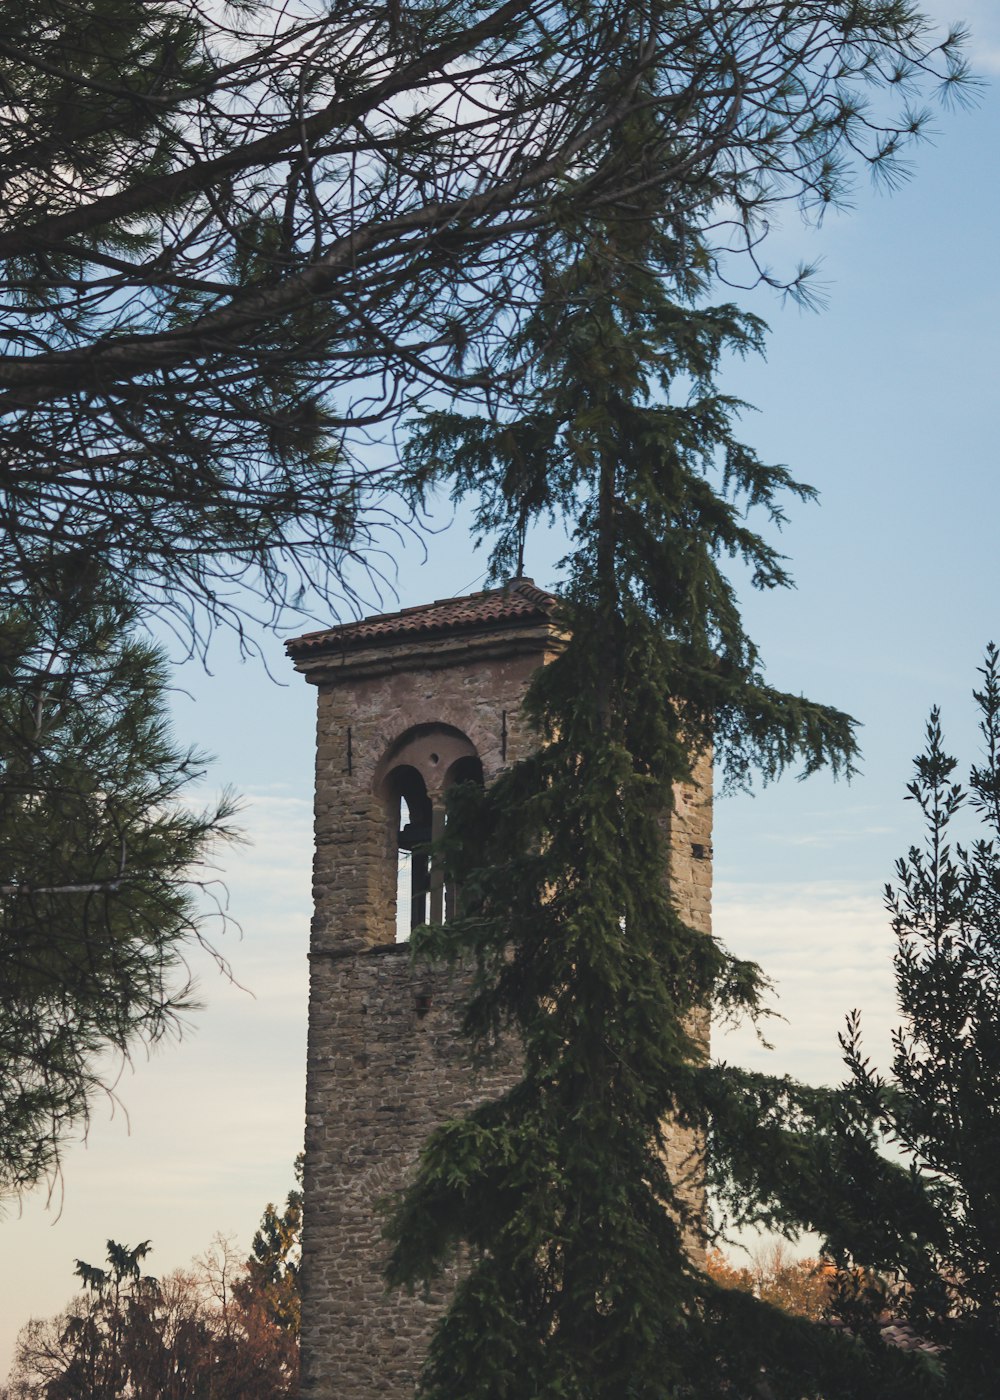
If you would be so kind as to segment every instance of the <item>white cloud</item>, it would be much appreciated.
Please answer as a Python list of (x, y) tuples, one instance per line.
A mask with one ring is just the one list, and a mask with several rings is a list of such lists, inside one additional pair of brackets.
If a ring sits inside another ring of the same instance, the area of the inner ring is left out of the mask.
[(770, 844), (791, 847), (832, 848), (855, 842), (861, 838), (891, 834), (893, 827), (872, 825), (864, 827), (854, 826), (819, 828), (806, 831), (786, 832), (764, 832), (761, 838)]
[(770, 1019), (762, 1027), (774, 1050), (764, 1049), (748, 1025), (731, 1032), (716, 1031), (712, 1045), (716, 1056), (754, 1068), (789, 1074), (811, 1083), (837, 1083), (844, 1075), (837, 1038), (849, 1009), (861, 1008), (867, 1048), (883, 1066), (888, 1058), (890, 1030), (896, 1023), (892, 961), (893, 937), (877, 892), (843, 884), (731, 885), (721, 882), (715, 887), (714, 928), (734, 953), (756, 960), (775, 986), (770, 1005), (784, 1020)]

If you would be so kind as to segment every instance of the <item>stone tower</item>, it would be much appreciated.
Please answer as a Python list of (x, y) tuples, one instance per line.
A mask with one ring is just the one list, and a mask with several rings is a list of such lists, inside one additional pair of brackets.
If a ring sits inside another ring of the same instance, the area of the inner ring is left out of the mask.
[[(474, 1074), (455, 1031), (468, 985), (462, 973), (411, 966), (406, 945), (410, 926), (447, 917), (450, 894), (418, 848), (441, 831), (448, 785), (470, 778), (488, 783), (530, 750), (534, 738), (520, 719), (520, 706), (533, 671), (553, 658), (563, 644), (552, 597), (525, 578), (499, 588), (307, 634), (287, 644), (296, 668), (318, 689), (314, 896), (311, 948), (303, 1269), (302, 1400), (410, 1400), (430, 1330), (445, 1301), (446, 1287), (428, 1297), (386, 1292), (382, 1278), (383, 1249), (378, 1201), (404, 1182), (430, 1129), (508, 1086), (517, 1076), (516, 1056)], [(678, 912), (691, 925), (709, 932), (711, 884), (711, 765), (700, 763), (697, 787), (679, 789), (671, 822), (669, 875)], [(692, 1156), (692, 1142), (675, 1130), (669, 1147), (679, 1162)]]

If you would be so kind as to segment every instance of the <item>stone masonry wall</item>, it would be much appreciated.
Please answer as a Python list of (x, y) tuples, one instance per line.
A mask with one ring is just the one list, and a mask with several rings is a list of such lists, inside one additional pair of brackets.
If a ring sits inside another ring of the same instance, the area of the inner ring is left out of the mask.
[(505, 763), (515, 762), (529, 748), (532, 738), (520, 721), (519, 707), (530, 676), (545, 654), (539, 649), (505, 656), (500, 638), (489, 653), (468, 668), (449, 665), (454, 653), (444, 648), (439, 656), (423, 647), (409, 667), (406, 647), (394, 648), (392, 670), (379, 669), (373, 660), (370, 674), (347, 673), (342, 682), (320, 686), (318, 703), (315, 832), (313, 951), (359, 949), (393, 941), (396, 886), (396, 847), (384, 804), (376, 792), (378, 765), (392, 745), (406, 730), (421, 724), (446, 724), (463, 731), (476, 747), (488, 784)]
[[(456, 1031), (468, 985), (462, 973), (411, 967), (406, 946), (395, 944), (396, 844), (386, 806), (377, 793), (380, 761), (399, 736), (416, 724), (449, 724), (469, 737), (482, 760), (486, 782), (529, 750), (533, 738), (519, 720), (520, 702), (534, 668), (552, 654), (538, 629), (533, 637), (496, 637), (456, 655), (454, 645), (396, 646), (338, 672), (318, 674), (315, 905), (311, 959), (303, 1277), (302, 1400), (410, 1400), (430, 1330), (445, 1301), (445, 1287), (426, 1297), (387, 1292), (381, 1276), (385, 1252), (378, 1202), (404, 1183), (431, 1128), (499, 1092), (516, 1078), (516, 1062), (500, 1062), (475, 1076)], [(670, 876), (679, 911), (693, 926), (709, 931), (711, 883), (711, 763), (704, 758), (695, 773), (701, 787), (680, 791), (670, 834)], [(698, 1143), (675, 1130), (670, 1136), (668, 1158), (677, 1173), (698, 1157)]]
[[(673, 901), (679, 915), (688, 926), (706, 934), (711, 934), (713, 774), (712, 755), (705, 752), (693, 764), (693, 784), (674, 785), (674, 801), (669, 823), (669, 862), (668, 879)], [(667, 1133), (664, 1155), (673, 1180), (692, 1207), (696, 1220), (704, 1215), (707, 1205), (703, 1168), (704, 1142), (699, 1134), (673, 1125)], [(695, 1038), (708, 1053), (710, 1034), (710, 1019), (707, 1010), (695, 1014), (691, 1028)], [(692, 1257), (704, 1254), (704, 1234), (695, 1224), (687, 1231), (686, 1244)]]

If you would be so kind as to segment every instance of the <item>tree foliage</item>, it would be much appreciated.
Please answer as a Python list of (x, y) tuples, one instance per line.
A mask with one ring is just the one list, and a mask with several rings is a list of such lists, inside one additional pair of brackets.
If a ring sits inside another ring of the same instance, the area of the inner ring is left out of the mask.
[(21, 1191), (55, 1168), (66, 1131), (85, 1122), (92, 1098), (116, 1077), (108, 1052), (126, 1056), (177, 1028), (192, 991), (184, 954), (192, 942), (203, 939), (211, 883), (203, 870), (214, 843), (230, 834), (231, 799), (202, 812), (191, 804), (187, 791), (204, 767), (202, 756), (175, 745), (166, 717), (168, 683), (163, 655), (135, 634), (135, 607), (92, 566), (64, 567), (53, 595), (24, 591), (0, 613), (0, 848), (4, 852), (0, 892), (0, 1065), (0, 1194)]
[[(915, 1211), (911, 1193), (878, 1200), (882, 1217), (878, 1232), (866, 1239), (868, 1175), (858, 1178), (857, 1230), (850, 1242), (850, 1258), (894, 1272), (902, 1283), (901, 1306), (916, 1332), (943, 1346), (950, 1395), (971, 1398), (990, 1393), (1000, 1348), (1000, 846), (1000, 653), (991, 643), (981, 669), (982, 685), (975, 693), (983, 743), (982, 760), (971, 767), (967, 787), (956, 780), (957, 761), (945, 750), (939, 710), (931, 710), (924, 751), (917, 756), (907, 796), (920, 810), (926, 838), (897, 863), (895, 883), (886, 886), (886, 904), (897, 941), (895, 959), (897, 1005), (903, 1021), (894, 1034), (889, 1072), (882, 1073), (863, 1055), (860, 1015), (853, 1013), (842, 1038), (853, 1087), (870, 1115), (873, 1141), (901, 1159), (920, 1194)], [(980, 834), (966, 844), (953, 833), (965, 810), (977, 816)]]
[[(434, 1133), (390, 1222), (390, 1282), (414, 1286), (436, 1276), (464, 1244), (469, 1264), (433, 1340), (419, 1390), (422, 1400), (508, 1400), (525, 1395), (647, 1399), (755, 1395), (764, 1370), (773, 1396), (905, 1395), (936, 1382), (921, 1362), (823, 1330), (712, 1283), (690, 1246), (706, 1228), (692, 1165), (669, 1166), (668, 1122), (704, 1136), (721, 1178), (760, 1177), (750, 1201), (791, 1230), (813, 1222), (824, 1206), (807, 1199), (827, 1171), (844, 1195), (847, 1152), (828, 1153), (851, 1104), (844, 1096), (761, 1079), (770, 1110), (752, 1125), (753, 1153), (743, 1153), (747, 1077), (705, 1064), (704, 1014), (760, 1014), (765, 984), (760, 970), (682, 922), (664, 878), (674, 785), (692, 777), (691, 759), (712, 745), (731, 784), (775, 777), (792, 764), (850, 772), (856, 749), (848, 716), (768, 686), (726, 569), (736, 559), (762, 590), (789, 584), (782, 557), (745, 516), (754, 509), (780, 527), (787, 501), (812, 494), (783, 468), (764, 464), (736, 432), (741, 405), (718, 389), (723, 357), (759, 351), (763, 326), (731, 304), (710, 304), (719, 261), (708, 228), (726, 184), (718, 164), (684, 187), (657, 161), (672, 120), (659, 95), (674, 73), (672, 53), (657, 54), (636, 83), (637, 106), (605, 138), (602, 166), (631, 172), (630, 194), (549, 235), (538, 265), (543, 294), (508, 347), (509, 366), (525, 364), (515, 412), (492, 416), (445, 410), (427, 413), (407, 452), (416, 487), (457, 477), (455, 491), (476, 498), (483, 533), (499, 536), (494, 565), (520, 570), (527, 525), (548, 511), (576, 521), (562, 597), (568, 643), (536, 677), (525, 704), (540, 746), (485, 792), (457, 792), (442, 853), (463, 893), (461, 917), (415, 937), (415, 957), (472, 961), (474, 985), (464, 1027), (477, 1054), (513, 1035), (524, 1049), (523, 1079), (513, 1090)], [(732, 23), (763, 13), (753, 5), (725, 8)], [(881, 42), (890, 35), (890, 7), (879, 8)], [(725, 157), (738, 169), (744, 153), (737, 141)], [(875, 10), (854, 7), (851, 17), (874, 23)], [(676, 7), (655, 12), (668, 25)]]
[(279, 1214), (273, 1203), (268, 1203), (252, 1243), (252, 1251), (245, 1264), (246, 1280), (237, 1287), (243, 1288), (248, 1298), (255, 1299), (273, 1323), (295, 1337), (299, 1336), (301, 1321), (300, 1273), (303, 1208), (302, 1182), (304, 1158), (300, 1153), (295, 1162), (296, 1186), (287, 1195), (284, 1210)]
[[(152, 604), (240, 617), (234, 578), (259, 585), (275, 607), (295, 598), (299, 582), (336, 594), (351, 560), (378, 567), (372, 531), (408, 508), (391, 452), (373, 456), (369, 442), (442, 393), (479, 401), (493, 415), (515, 404), (536, 343), (517, 334), (552, 289), (545, 271), (563, 229), (660, 193), (659, 225), (700, 236), (705, 266), (720, 270), (728, 249), (749, 258), (749, 276), (783, 282), (760, 262), (760, 239), (776, 204), (794, 200), (815, 213), (849, 193), (851, 160), (892, 180), (905, 142), (923, 127), (920, 93), (937, 82), (961, 90), (960, 34), (938, 36), (908, 0), (740, 0), (606, 0), (597, 8), (547, 0), (441, 4), (436, 0), (303, 0), (206, 7), (198, 0), (15, 1), (6, 5), (0, 71), (7, 116), (0, 139), (4, 209), (0, 226), (0, 518), (8, 567), (32, 572), (41, 561), (26, 547), (44, 537), (61, 549), (96, 551)], [(641, 176), (619, 133), (641, 115), (647, 124)]]
[[(894, 1034), (892, 1065), (883, 1073), (864, 1055), (859, 1012), (851, 1013), (842, 1041), (850, 1077), (839, 1090), (826, 1092), (730, 1070), (709, 1072), (708, 1102), (744, 1103), (743, 1115), (716, 1114), (711, 1122), (719, 1139), (712, 1163), (716, 1187), (737, 1225), (763, 1224), (789, 1231), (799, 1221), (820, 1232), (838, 1268), (833, 1309), (861, 1336), (874, 1342), (885, 1307), (940, 1356), (926, 1366), (916, 1391), (978, 1400), (991, 1392), (998, 1345), (996, 1166), (1000, 965), (997, 925), (1000, 764), (1000, 652), (989, 646), (976, 692), (984, 750), (965, 787), (955, 779), (957, 762), (945, 749), (939, 710), (933, 709), (907, 794), (924, 817), (925, 840), (897, 863), (896, 881), (886, 887), (886, 904), (897, 940), (895, 959), (897, 1005), (903, 1021)], [(969, 811), (979, 819), (980, 835), (956, 839), (955, 827)]]
[[(917, 1361), (823, 1330), (714, 1283), (698, 1266), (691, 1242), (706, 1230), (693, 1164), (671, 1169), (666, 1139), (671, 1122), (704, 1135), (731, 1172), (747, 1107), (742, 1077), (705, 1064), (704, 1013), (758, 1015), (765, 986), (759, 968), (733, 957), (717, 939), (684, 926), (664, 877), (673, 792), (714, 737), (730, 781), (743, 784), (754, 770), (773, 778), (794, 761), (849, 771), (856, 750), (848, 716), (767, 686), (722, 564), (737, 557), (762, 589), (788, 584), (782, 559), (744, 519), (748, 506), (781, 523), (785, 498), (810, 494), (783, 469), (764, 464), (734, 433), (740, 406), (717, 389), (721, 355), (756, 348), (760, 325), (731, 306), (690, 305), (703, 288), (704, 246), (664, 234), (638, 201), (607, 216), (601, 235), (565, 236), (554, 295), (529, 326), (536, 362), (523, 416), (499, 426), (449, 413), (429, 415), (409, 454), (421, 482), (460, 462), (459, 491), (484, 480), (503, 483), (482, 506), (483, 529), (500, 529), (501, 560), (538, 510), (575, 508), (577, 527), (562, 598), (568, 641), (560, 656), (536, 675), (525, 705), (540, 747), (483, 792), (457, 789), (442, 853), (463, 893), (461, 917), (414, 937), (415, 957), (472, 961), (474, 984), (464, 1026), (478, 1054), (513, 1034), (524, 1048), (523, 1079), (513, 1090), (432, 1134), (415, 1180), (390, 1219), (390, 1282), (417, 1286), (468, 1247), (468, 1267), (433, 1341), (419, 1391), (423, 1400), (513, 1400), (524, 1395), (661, 1400), (668, 1396), (753, 1396), (763, 1368), (773, 1396), (905, 1395), (930, 1379)], [(775, 1123), (782, 1151), (755, 1150), (752, 1165), (789, 1220), (806, 1225), (817, 1209), (801, 1202), (820, 1177), (793, 1178), (807, 1151), (818, 1169), (843, 1109), (837, 1095), (792, 1087)], [(647, 133), (641, 120), (621, 135), (641, 177)], [(672, 262), (677, 296), (665, 295), (659, 269)], [(651, 185), (650, 210), (659, 210), (665, 191)]]
[(794, 1258), (783, 1241), (779, 1240), (754, 1252), (747, 1263), (736, 1263), (717, 1248), (709, 1250), (706, 1260), (706, 1273), (722, 1286), (747, 1292), (784, 1311), (819, 1322), (830, 1316), (834, 1299), (834, 1272), (831, 1265), (817, 1258)]
[[(15, 1363), (6, 1387), (0, 1389), (1, 1400), (277, 1400), (298, 1395), (298, 1328), (290, 1318), (297, 1304), (296, 1273), (285, 1269), (280, 1297), (284, 1311), (276, 1309), (272, 1273), (262, 1274), (259, 1267), (269, 1252), (258, 1246), (259, 1234), (250, 1260), (240, 1262), (230, 1242), (218, 1236), (211, 1249), (188, 1268), (159, 1279), (141, 1273), (151, 1246), (147, 1240), (134, 1248), (108, 1241), (106, 1268), (77, 1261), (75, 1271), (84, 1288), (61, 1315), (48, 1321), (30, 1321), (19, 1336)], [(299, 1247), (300, 1227), (292, 1222), (297, 1192), (292, 1191), (284, 1218), (290, 1228), (278, 1251), (284, 1262)], [(270, 1205), (265, 1212), (262, 1230), (275, 1215)]]

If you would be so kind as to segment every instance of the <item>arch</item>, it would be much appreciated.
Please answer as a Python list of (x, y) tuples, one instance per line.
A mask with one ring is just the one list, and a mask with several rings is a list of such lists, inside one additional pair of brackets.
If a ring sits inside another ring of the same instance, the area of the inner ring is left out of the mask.
[(459, 782), (483, 782), (483, 765), (474, 745), (462, 731), (447, 724), (427, 723), (411, 727), (389, 746), (375, 771), (375, 792), (383, 801), (388, 824), (389, 853), (395, 852), (397, 864), (395, 919), (395, 941), (407, 941), (413, 929), (425, 922), (441, 922), (454, 915), (458, 892), (448, 888), (427, 847), (443, 835), (445, 824), (445, 796), (447, 789)]
[(461, 755), (451, 763), (445, 774), (443, 785), (444, 792), (461, 782), (473, 782), (482, 787), (484, 783), (483, 763), (476, 753)]
[(432, 839), (433, 809), (422, 774), (413, 765), (401, 764), (393, 768), (384, 778), (382, 794), (389, 825), (389, 857), (396, 859), (395, 904), (395, 942), (408, 941), (412, 929), (428, 920), (427, 902), (430, 894), (430, 860), (426, 849)]
[(412, 726), (390, 745), (376, 769), (375, 782), (376, 791), (383, 795), (383, 786), (392, 771), (401, 766), (414, 768), (422, 777), (428, 792), (440, 793), (444, 788), (446, 774), (460, 758), (479, 758), (475, 745), (461, 730), (451, 725), (440, 723), (427, 723)]

